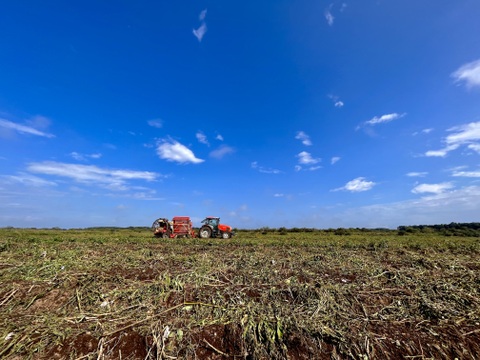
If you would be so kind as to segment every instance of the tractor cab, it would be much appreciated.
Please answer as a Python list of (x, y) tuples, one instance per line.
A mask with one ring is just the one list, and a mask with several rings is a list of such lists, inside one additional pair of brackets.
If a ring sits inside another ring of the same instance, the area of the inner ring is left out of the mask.
[(228, 225), (220, 224), (220, 219), (221, 218), (217, 217), (210, 216), (205, 218), (202, 222), (202, 226), (199, 232), (199, 237), (204, 238), (212, 238), (221, 237), (227, 239), (233, 236), (232, 228)]
[(218, 227), (220, 219), (221, 218), (215, 217), (206, 217), (202, 222), (203, 224), (211, 226), (214, 230), (218, 231)]

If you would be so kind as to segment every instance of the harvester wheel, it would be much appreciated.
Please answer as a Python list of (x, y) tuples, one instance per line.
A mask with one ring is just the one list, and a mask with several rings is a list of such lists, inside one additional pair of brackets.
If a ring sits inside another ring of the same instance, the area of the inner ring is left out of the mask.
[(223, 232), (222, 234), (222, 238), (225, 239), (229, 239), (230, 237), (230, 233), (226, 232)]
[(162, 237), (165, 239), (169, 238), (169, 235), (167, 233), (163, 233)]
[(202, 227), (199, 232), (199, 237), (204, 239), (209, 238), (211, 237), (212, 231), (210, 227), (206, 226), (204, 227)]

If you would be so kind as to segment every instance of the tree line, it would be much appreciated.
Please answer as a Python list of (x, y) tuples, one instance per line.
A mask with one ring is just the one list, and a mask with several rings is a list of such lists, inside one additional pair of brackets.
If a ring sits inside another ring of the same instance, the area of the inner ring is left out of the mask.
[(427, 225), (399, 226), (397, 230), (399, 235), (404, 235), (418, 233), (436, 233), (441, 234), (447, 236), (459, 236), (480, 237), (480, 222), (464, 223), (459, 223), (453, 222), (449, 224)]

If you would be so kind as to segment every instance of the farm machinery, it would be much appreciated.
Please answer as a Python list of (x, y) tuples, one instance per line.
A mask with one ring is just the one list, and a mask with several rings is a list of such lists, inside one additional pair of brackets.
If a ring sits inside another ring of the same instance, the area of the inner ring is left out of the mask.
[[(165, 218), (159, 218), (152, 223), (152, 230), (155, 237), (162, 238), (192, 238), (197, 237), (194, 228), (193, 230), (192, 222), (188, 216), (176, 216), (170, 221)], [(202, 221), (202, 225), (198, 233), (199, 238), (216, 238), (220, 237), (224, 239), (228, 239), (234, 235), (234, 233), (231, 226), (220, 224), (220, 218), (209, 216)]]
[(205, 218), (202, 222), (202, 226), (199, 231), (199, 238), (215, 238), (220, 237), (224, 239), (228, 239), (234, 235), (234, 233), (231, 226), (223, 224), (220, 224), (220, 217), (210, 217)]
[(152, 225), (152, 229), (155, 237), (170, 238), (184, 237), (189, 238), (196, 237), (196, 235), (192, 225), (192, 222), (189, 217), (183, 216), (176, 216), (170, 221), (165, 218), (160, 218), (154, 221)]

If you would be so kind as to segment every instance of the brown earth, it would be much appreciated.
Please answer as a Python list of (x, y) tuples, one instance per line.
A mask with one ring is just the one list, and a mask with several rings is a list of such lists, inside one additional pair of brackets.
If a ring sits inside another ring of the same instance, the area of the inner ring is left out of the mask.
[[(162, 244), (151, 244), (141, 250), (146, 258), (129, 263), (116, 259), (102, 269), (93, 265), (89, 271), (65, 273), (47, 281), (18, 279), (3, 281), (0, 293), (0, 307), (9, 311), (2, 323), (3, 348), (0, 357), (7, 359), (29, 358), (38, 359), (317, 359), (475, 359), (480, 353), (480, 285), (478, 253), (463, 253), (464, 263), (458, 261), (458, 254), (411, 251), (349, 249), (327, 255), (314, 255), (315, 249), (263, 248), (231, 246), (177, 247), (173, 250)], [(137, 244), (122, 247), (122, 253), (139, 251)], [(18, 266), (1, 264), (2, 275)], [(98, 259), (105, 255), (101, 251), (90, 256)]]

